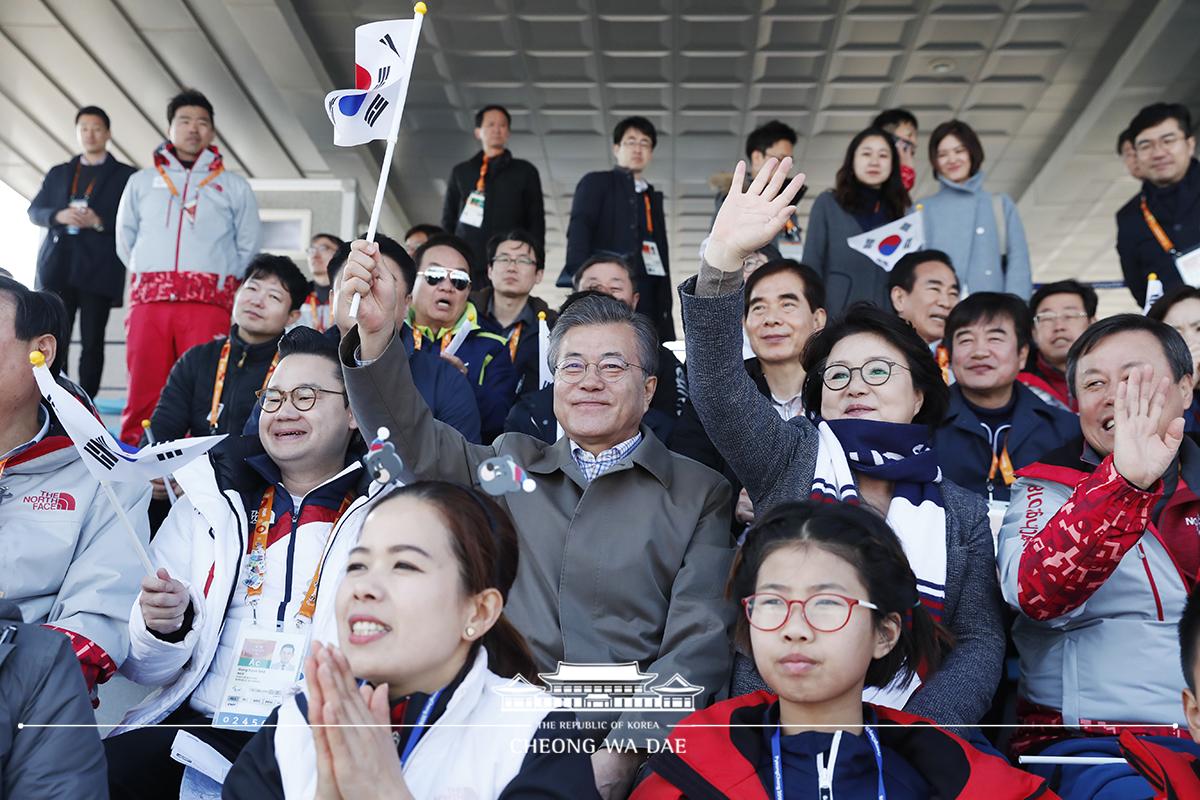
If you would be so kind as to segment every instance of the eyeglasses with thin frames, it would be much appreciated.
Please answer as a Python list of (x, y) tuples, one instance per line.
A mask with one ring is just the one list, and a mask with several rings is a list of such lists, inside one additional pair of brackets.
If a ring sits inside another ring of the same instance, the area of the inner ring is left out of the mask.
[(284, 402), (289, 400), (298, 411), (308, 411), (314, 407), (320, 393), (341, 395), (345, 397), (347, 393), (306, 385), (302, 385), (290, 390), (284, 390), (273, 388), (262, 389), (256, 392), (256, 397), (263, 412), (268, 413), (276, 413), (281, 409)]
[(1052, 325), (1060, 320), (1064, 322), (1073, 322), (1079, 320), (1086, 319), (1089, 315), (1083, 311), (1068, 311), (1066, 312), (1043, 312), (1035, 315), (1033, 318), (1036, 325)]
[(614, 383), (622, 379), (631, 368), (641, 369), (645, 373), (645, 368), (639, 365), (630, 363), (619, 357), (608, 357), (596, 362), (588, 362), (578, 358), (568, 358), (561, 361), (555, 366), (554, 371), (555, 378), (569, 384), (576, 384), (582, 381), (586, 375), (589, 368), (595, 366), (597, 373), (605, 383)]
[(747, 619), (754, 628), (768, 632), (782, 628), (791, 616), (792, 607), (798, 605), (808, 626), (818, 632), (833, 633), (847, 626), (855, 606), (878, 611), (878, 606), (867, 601), (834, 593), (822, 592), (803, 599), (789, 599), (774, 593), (757, 593), (742, 599), (742, 603)]
[(491, 260), (494, 266), (506, 267), (513, 264), (523, 267), (537, 266), (537, 263), (533, 259), (524, 256), (515, 258), (505, 255), (498, 255)]

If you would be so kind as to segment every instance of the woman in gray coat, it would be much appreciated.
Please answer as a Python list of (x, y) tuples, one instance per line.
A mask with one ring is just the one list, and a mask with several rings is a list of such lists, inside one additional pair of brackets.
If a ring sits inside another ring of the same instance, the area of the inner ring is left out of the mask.
[[(943, 416), (949, 398), (935, 361), (918, 336), (890, 313), (860, 305), (816, 335), (805, 351), (804, 406), (820, 415), (781, 420), (744, 371), (729, 368), (740, 357), (741, 259), (769, 239), (784, 219), (803, 175), (780, 192), (790, 159), (786, 159), (774, 175), (776, 164), (768, 164), (747, 191), (731, 193), (714, 223), (698, 276), (681, 287), (692, 401), (715, 445), (744, 483), (757, 509), (765, 510), (782, 501), (809, 498), (865, 504), (885, 515), (902, 542), (921, 587), (921, 602), (954, 638), (938, 672), (921, 676), (920, 685), (895, 686), (871, 701), (900, 708), (946, 725), (975, 724), (987, 710), (999, 678), (1004, 651), (1001, 604), (986, 506), (983, 499), (943, 479), (930, 445), (930, 427)], [(735, 673), (735, 692), (761, 688), (761, 682), (743, 658), (741, 674)]]
[(802, 259), (822, 276), (826, 289), (826, 309), (831, 316), (836, 316), (855, 301), (869, 301), (885, 309), (890, 309), (888, 274), (863, 254), (850, 248), (846, 240), (903, 217), (911, 202), (901, 180), (898, 153), (890, 135), (880, 129), (869, 128), (857, 134), (851, 141), (836, 177), (835, 188), (817, 196), (812, 208)]

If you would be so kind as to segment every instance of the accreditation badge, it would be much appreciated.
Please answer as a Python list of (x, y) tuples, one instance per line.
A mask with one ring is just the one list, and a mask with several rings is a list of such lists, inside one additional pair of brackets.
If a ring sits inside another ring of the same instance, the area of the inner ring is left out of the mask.
[(485, 197), (483, 192), (477, 190), (472, 192), (468, 197), (466, 202), (460, 215), (459, 222), (462, 224), (478, 228), (482, 227), (484, 215)]
[(213, 727), (248, 732), (257, 731), (276, 707), (280, 705), (300, 679), (303, 662), (307, 653), (308, 633), (294, 631), (280, 632), (266, 625), (256, 625), (252, 619), (247, 619), (240, 626), (220, 703), (213, 716)]
[(653, 277), (666, 277), (666, 271), (656, 244), (653, 240), (647, 240), (642, 242), (642, 259), (646, 274)]
[(1179, 254), (1174, 259), (1177, 270), (1185, 283), (1194, 288), (1200, 288), (1200, 247), (1196, 247), (1186, 253)]

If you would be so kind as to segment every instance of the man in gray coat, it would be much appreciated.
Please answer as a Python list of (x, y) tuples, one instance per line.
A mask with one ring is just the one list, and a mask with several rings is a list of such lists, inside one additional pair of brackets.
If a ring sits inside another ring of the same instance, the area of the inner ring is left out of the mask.
[[(509, 455), (537, 481), (537, 491), (500, 498), (521, 536), (521, 562), (505, 612), (528, 640), (540, 669), (555, 673), (558, 662), (607, 664), (635, 662), (642, 672), (657, 675), (656, 686), (678, 675), (703, 690), (695, 698), (696, 708), (708, 704), (728, 683), (732, 653), (728, 635), (736, 609), (721, 596), (733, 554), (729, 532), (730, 489), (720, 474), (670, 451), (640, 422), (654, 393), (658, 342), (652, 323), (620, 302), (600, 295), (579, 300), (560, 316), (550, 340), (549, 357), (555, 366), (554, 409), (565, 435), (552, 445), (524, 434), (504, 434), (491, 446), (473, 445), (448, 426), (434, 420), (411, 380), (406, 353), (396, 337), (393, 313), (395, 285), (390, 273), (380, 267), (375, 244), (356, 241), (340, 279), (339, 302), (349, 303), (353, 293), (363, 294), (356, 327), (345, 334), (341, 350), (347, 389), (356, 418), (366, 431), (389, 426), (397, 452), (417, 477), (478, 484), (478, 464), (496, 455)], [(645, 743), (661, 736), (685, 713), (617, 712), (586, 715), (617, 724), (609, 738)], [(639, 757), (602, 749), (592, 757), (598, 787), (605, 796), (617, 796), (631, 782)], [(658, 722), (657, 730), (637, 729), (636, 724)]]
[[(107, 798), (106, 764), (98, 731), (92, 726), (95, 722), (84, 681), (68, 639), (39, 625), (23, 624), (19, 606), (12, 601), (0, 600), (0, 796), (3, 800), (38, 797)], [(57, 727), (41, 727), (52, 723)]]

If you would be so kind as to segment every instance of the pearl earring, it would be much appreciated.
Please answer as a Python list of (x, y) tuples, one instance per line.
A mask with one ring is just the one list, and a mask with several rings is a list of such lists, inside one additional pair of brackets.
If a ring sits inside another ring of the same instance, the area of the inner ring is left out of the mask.
[(465, 631), (466, 637), (471, 638), (475, 636), (475, 630), (472, 626), (468, 626)]

